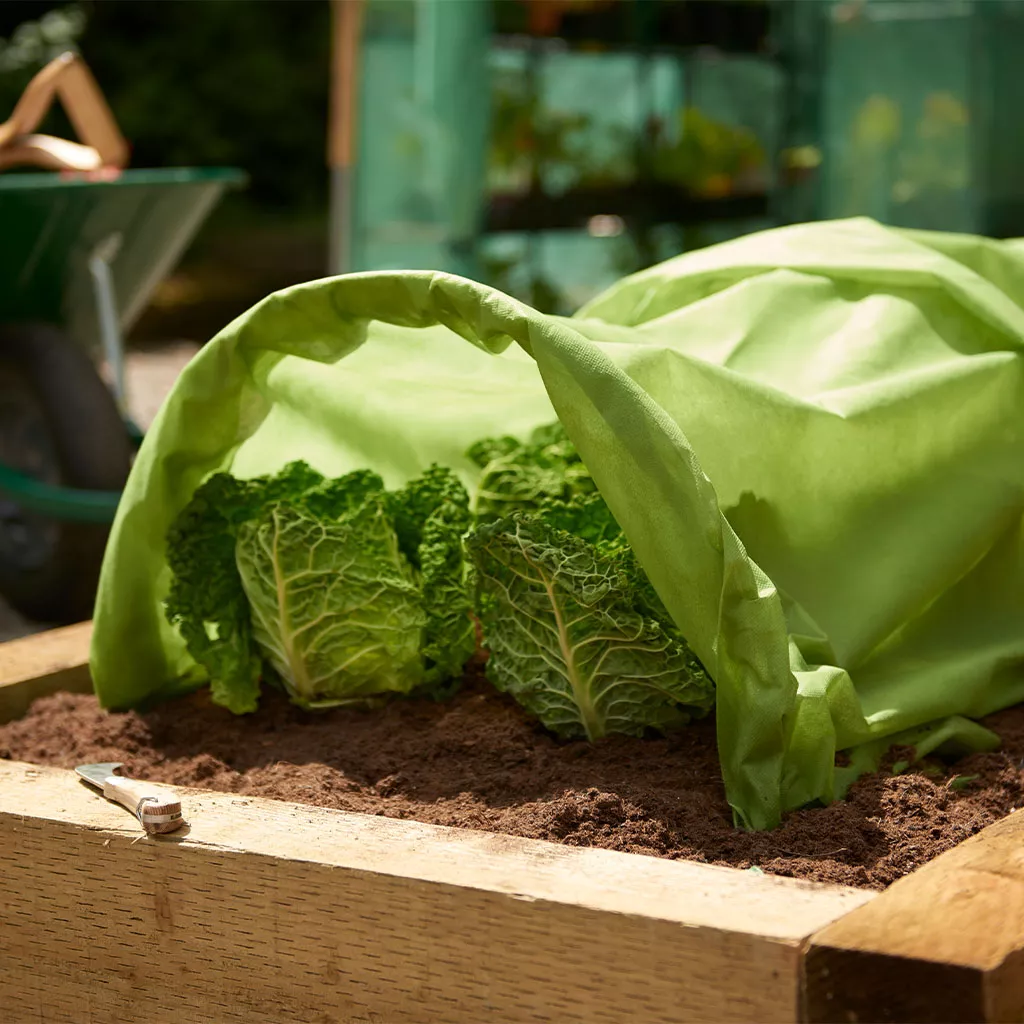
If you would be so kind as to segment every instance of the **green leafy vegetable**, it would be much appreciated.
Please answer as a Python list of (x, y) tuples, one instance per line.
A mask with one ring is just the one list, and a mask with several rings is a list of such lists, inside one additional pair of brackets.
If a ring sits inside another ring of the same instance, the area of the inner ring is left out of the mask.
[[(452, 471), (436, 466), (398, 492), (387, 492), (380, 478), (365, 470), (329, 481), (299, 462), (276, 475), (243, 482), (219, 473), (200, 487), (169, 533), (169, 560), (174, 576), (166, 611), (198, 663), (208, 671), (215, 700), (239, 712), (255, 708), (261, 680), (275, 680), (303, 707), (319, 708), (419, 690), (440, 694), (460, 673), (475, 646), (474, 609), (489, 649), (488, 677), (552, 729), (565, 736), (669, 730), (710, 709), (714, 687), (668, 614), (563, 428), (558, 424), (535, 431), (526, 444), (510, 437), (478, 442), (469, 453), (483, 471), (472, 503)], [(467, 587), (467, 555), (474, 583)]]
[(382, 492), (369, 498), (353, 512), (332, 521), (315, 515), (295, 501), (272, 504), (259, 519), (241, 525), (235, 553), (242, 586), (250, 606), (253, 636), (295, 702), (313, 708), (361, 699), (387, 691), (407, 692), (422, 681), (423, 670), (420, 650), (426, 617), (413, 569), (400, 551)]
[(197, 492), (169, 529), (167, 544), (167, 561), (173, 577), (165, 609), (168, 620), (178, 628), (192, 657), (209, 673), (213, 700), (237, 713), (251, 712), (257, 707), (262, 660), (253, 640), (248, 602), (240, 584), (235, 555), (237, 531), (244, 522), (259, 515), (265, 506), (291, 493), (299, 493), (322, 482), (322, 478), (300, 462), (287, 467), (278, 477), (241, 481), (225, 473), (215, 474)]
[(376, 474), (360, 471), (328, 481), (301, 463), (294, 463), (275, 476), (243, 481), (218, 473), (199, 488), (168, 534), (168, 558), (174, 577), (166, 609), (196, 661), (208, 671), (214, 700), (239, 713), (255, 709), (261, 678), (277, 679), (300, 706), (318, 708), (365, 700), (390, 692), (406, 693), (418, 688), (437, 691), (452, 677), (458, 677), (475, 644), (460, 541), (469, 523), (468, 496), (453, 474), (436, 466), (403, 490), (389, 494)]
[(426, 619), (423, 653), (426, 665), (424, 681), (428, 687), (438, 688), (448, 680), (457, 680), (467, 659), (475, 651), (476, 642), (461, 539), (471, 526), (466, 490), (448, 469), (433, 466), (421, 477), (390, 497), (390, 504), (401, 549), (418, 573)]
[(466, 541), (475, 570), (476, 606), (490, 653), (487, 676), (558, 734), (596, 739), (613, 732), (640, 735), (649, 727), (667, 732), (711, 708), (714, 686), (670, 619), (652, 614), (649, 586), (627, 550), (609, 551), (550, 523), (543, 513), (518, 513), (478, 528)]
[(472, 511), (478, 521), (487, 521), (517, 511), (538, 509), (553, 501), (567, 502), (584, 495), (596, 492), (596, 487), (589, 473), (561, 425), (557, 423), (536, 429), (527, 444), (510, 437), (480, 441), (470, 447), (466, 455), (483, 470), (472, 501)]
[(489, 653), (487, 677), (558, 734), (596, 739), (611, 732), (639, 735), (649, 728), (668, 731), (705, 712), (713, 704), (713, 684), (672, 621), (561, 424), (537, 429), (526, 444), (510, 437), (478, 442), (467, 453), (483, 470), (472, 504), (478, 525), (465, 542), (474, 573), (475, 606)]

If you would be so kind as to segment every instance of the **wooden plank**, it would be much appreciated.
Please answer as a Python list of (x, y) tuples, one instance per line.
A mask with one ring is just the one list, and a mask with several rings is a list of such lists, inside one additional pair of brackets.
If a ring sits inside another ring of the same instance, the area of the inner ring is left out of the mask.
[(84, 622), (0, 644), (0, 723), (23, 716), (34, 699), (61, 691), (84, 693), (92, 691), (88, 662), (92, 631), (92, 622)]
[(358, 127), (359, 93), (359, 55), (363, 13), (363, 0), (332, 0), (331, 88), (330, 95), (327, 156), (330, 169), (330, 196), (328, 272), (333, 275), (351, 271), (353, 189), (353, 178)]
[(806, 1007), (808, 1020), (815, 1022), (863, 1021), (882, 1022), (913, 1021), (975, 1022), (1024, 1020), (1024, 809), (1008, 816), (901, 880), (874, 899), (813, 937), (806, 960)]
[(94, 148), (47, 135), (29, 135), (16, 138), (12, 143), (0, 148), (0, 169), (21, 166), (31, 166), (39, 169), (57, 171), (61, 170), (92, 171), (102, 168), (102, 159)]
[(61, 99), (65, 111), (82, 143), (95, 149), (104, 167), (122, 168), (127, 165), (130, 153), (129, 147), (100, 88), (84, 61), (77, 57), (68, 64), (65, 72), (57, 82), (57, 92)]
[(809, 935), (875, 897), (872, 893), (712, 867), (228, 795), (180, 790), (189, 834), (147, 839), (124, 809), (98, 798), (67, 771), (0, 762), (0, 999), (4, 1019), (29, 1024), (133, 1022), (395, 1022), (559, 1022), (671, 1024), (686, 1021), (795, 1021), (802, 950)]
[(359, 48), (363, 13), (362, 0), (331, 0), (332, 31), (331, 80), (328, 138), (328, 165), (332, 168), (350, 169), (354, 164), (358, 99)]
[(24, 89), (8, 119), (0, 125), (0, 147), (6, 146), (18, 136), (32, 133), (47, 114), (53, 102), (59, 80), (65, 74), (67, 69), (77, 58), (71, 53), (66, 53), (51, 61), (36, 73)]

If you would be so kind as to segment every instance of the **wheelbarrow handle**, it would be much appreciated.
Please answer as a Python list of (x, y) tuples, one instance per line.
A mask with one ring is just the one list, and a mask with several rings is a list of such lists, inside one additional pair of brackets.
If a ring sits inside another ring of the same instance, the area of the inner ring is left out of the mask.
[(120, 491), (96, 491), (55, 486), (26, 475), (0, 463), (0, 498), (5, 498), (14, 503), (23, 511), (64, 521), (106, 524), (112, 523), (121, 497)]

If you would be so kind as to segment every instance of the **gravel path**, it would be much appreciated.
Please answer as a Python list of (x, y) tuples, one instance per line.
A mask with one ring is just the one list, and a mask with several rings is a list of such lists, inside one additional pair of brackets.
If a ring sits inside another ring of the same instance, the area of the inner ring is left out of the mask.
[[(126, 372), (130, 411), (136, 422), (144, 429), (149, 427), (181, 371), (198, 350), (197, 344), (182, 341), (170, 343), (158, 348), (129, 352), (126, 359)], [(0, 642), (43, 630), (48, 625), (27, 620), (0, 598)]]

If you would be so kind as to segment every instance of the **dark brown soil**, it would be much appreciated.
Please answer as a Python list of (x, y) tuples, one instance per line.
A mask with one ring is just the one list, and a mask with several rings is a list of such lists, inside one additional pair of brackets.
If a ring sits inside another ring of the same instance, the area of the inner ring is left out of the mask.
[(406, 699), (373, 711), (342, 710), (320, 715), (304, 714), (277, 695), (267, 695), (258, 714), (240, 719), (210, 704), (204, 692), (165, 704), (148, 713), (111, 714), (101, 710), (93, 697), (63, 694), (38, 701), (24, 719), (0, 727), (0, 757), (65, 767), (87, 762), (124, 761), (126, 774), (171, 783), (589, 846), (760, 869), (766, 872), (880, 889), (1024, 803), (1024, 706), (1013, 707), (985, 720), (1005, 741), (1001, 752), (974, 755), (952, 766), (931, 760), (900, 776), (885, 770), (856, 783), (847, 802), (791, 814), (777, 831), (751, 834), (734, 829), (724, 798), (711, 721), (701, 722), (671, 740), (611, 738), (595, 744), (558, 742), (524, 717), (516, 706), (472, 678), (461, 694), (448, 704)]

